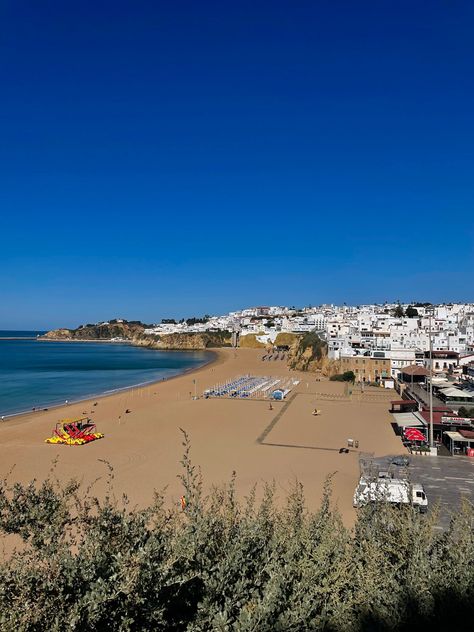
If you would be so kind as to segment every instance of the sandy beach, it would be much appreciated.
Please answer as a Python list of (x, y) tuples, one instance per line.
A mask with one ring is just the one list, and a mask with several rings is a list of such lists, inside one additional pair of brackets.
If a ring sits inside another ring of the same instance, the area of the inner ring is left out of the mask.
[[(95, 399), (7, 419), (0, 426), (0, 474), (2, 478), (14, 467), (11, 479), (25, 482), (34, 478), (41, 480), (48, 475), (56, 457), (55, 476), (63, 480), (78, 478), (87, 485), (97, 479), (93, 489), (99, 496), (105, 492), (106, 461), (113, 467), (115, 496), (119, 499), (124, 492), (133, 505), (142, 506), (152, 500), (154, 490), (164, 490), (168, 502), (178, 504), (182, 489), (177, 476), (181, 470), (179, 463), (183, 453), (181, 427), (190, 435), (193, 462), (201, 467), (206, 487), (228, 481), (233, 471), (237, 472), (237, 491), (244, 496), (255, 483), (261, 487), (263, 482), (275, 480), (278, 494), (283, 498), (295, 478), (303, 483), (309, 508), (317, 509), (326, 475), (333, 473), (333, 494), (346, 524), (353, 523), (352, 495), (359, 476), (359, 452), (370, 452), (376, 455), (401, 454), (403, 449), (390, 424), (389, 401), (394, 398), (394, 391), (373, 388), (361, 393), (356, 387), (350, 398), (344, 394), (344, 384), (316, 380), (314, 375), (289, 371), (284, 361), (261, 362), (262, 351), (251, 349), (223, 349), (216, 352), (215, 361), (191, 373), (169, 380)], [(271, 411), (266, 401), (192, 398), (196, 389), (198, 395), (213, 384), (247, 373), (258, 375), (293, 376), (301, 381), (285, 402), (275, 402)], [(85, 446), (56, 446), (43, 443), (59, 419), (84, 415), (92, 417), (105, 438)], [(347, 445), (348, 437), (358, 441), (360, 447), (339, 455), (339, 448)], [(323, 413), (315, 418), (311, 413), (316, 406)]]

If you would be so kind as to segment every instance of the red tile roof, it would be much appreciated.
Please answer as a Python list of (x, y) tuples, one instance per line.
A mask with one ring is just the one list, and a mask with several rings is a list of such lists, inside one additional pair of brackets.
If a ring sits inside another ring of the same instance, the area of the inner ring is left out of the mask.
[(416, 376), (427, 376), (429, 375), (429, 371), (423, 367), (421, 366), (415, 365), (411, 365), (403, 368), (401, 371), (403, 374)]

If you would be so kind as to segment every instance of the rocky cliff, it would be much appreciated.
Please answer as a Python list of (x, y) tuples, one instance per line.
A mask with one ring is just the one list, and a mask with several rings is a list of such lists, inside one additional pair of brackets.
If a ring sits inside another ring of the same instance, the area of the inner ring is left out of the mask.
[(104, 325), (88, 325), (80, 327), (76, 329), (58, 329), (47, 332), (42, 338), (48, 340), (109, 340), (113, 338), (121, 338), (125, 340), (131, 340), (135, 337), (142, 334), (144, 330), (144, 325), (136, 323), (123, 322), (121, 323), (111, 323)]
[[(241, 335), (239, 346), (245, 348), (254, 348), (267, 349), (273, 346), (290, 346), (302, 337), (300, 334), (286, 333), (280, 333), (276, 336), (274, 343), (265, 343), (258, 341), (255, 334)], [(260, 334), (264, 336), (266, 334)]]
[(227, 346), (231, 346), (231, 334), (227, 332), (214, 332), (169, 334), (165, 335), (144, 335), (145, 326), (141, 324), (124, 322), (104, 325), (88, 325), (75, 329), (58, 329), (47, 332), (42, 338), (46, 340), (71, 340), (75, 341), (96, 340), (110, 340), (114, 338), (118, 338), (129, 341), (135, 345), (154, 349), (173, 350), (199, 350)]
[(136, 336), (133, 340), (133, 344), (153, 349), (174, 350), (202, 350), (206, 349), (231, 346), (231, 332), (204, 332), (202, 333), (187, 333), (156, 335), (142, 335)]
[(313, 372), (325, 376), (330, 376), (338, 373), (340, 369), (339, 362), (335, 361), (329, 360), (327, 356), (327, 345), (316, 333), (307, 333), (294, 342), (291, 346), (288, 356), (288, 367), (296, 370)]

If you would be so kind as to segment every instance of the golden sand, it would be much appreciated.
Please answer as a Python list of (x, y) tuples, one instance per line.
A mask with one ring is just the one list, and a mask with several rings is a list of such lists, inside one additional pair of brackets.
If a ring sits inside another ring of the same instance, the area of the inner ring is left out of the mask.
[[(133, 505), (142, 506), (152, 500), (154, 490), (164, 489), (167, 501), (178, 504), (182, 489), (177, 476), (181, 470), (179, 463), (183, 453), (181, 428), (186, 430), (191, 440), (193, 462), (201, 467), (206, 487), (228, 481), (233, 471), (237, 471), (237, 491), (244, 496), (253, 485), (274, 480), (282, 498), (296, 478), (303, 483), (309, 508), (315, 509), (318, 505), (326, 475), (333, 473), (333, 495), (347, 525), (353, 522), (352, 496), (359, 477), (359, 452), (370, 452), (378, 455), (402, 453), (403, 447), (390, 426), (389, 400), (394, 398), (394, 392), (381, 389), (367, 389), (362, 395), (356, 387), (351, 397), (344, 395), (344, 384), (316, 380), (314, 375), (291, 372), (291, 376), (301, 380), (286, 402), (275, 402), (271, 411), (267, 401), (192, 398), (196, 379), (198, 394), (216, 383), (244, 374), (288, 376), (290, 372), (283, 361), (261, 362), (262, 351), (254, 349), (223, 350), (217, 351), (216, 361), (198, 370), (170, 380), (96, 399), (9, 419), (0, 424), (0, 477), (4, 476), (13, 467), (12, 480), (26, 481), (46, 478), (56, 457), (55, 476), (64, 480), (74, 477), (84, 481), (86, 485), (100, 477), (93, 490), (99, 495), (105, 493), (106, 461), (113, 467), (115, 494), (119, 499), (124, 492)], [(84, 446), (57, 446), (44, 443), (57, 421), (65, 417), (81, 416), (85, 413), (93, 418), (105, 438)], [(359, 448), (341, 455), (338, 448), (346, 446), (349, 438), (359, 441)], [(316, 417), (311, 414), (314, 408), (321, 409), (321, 415)]]

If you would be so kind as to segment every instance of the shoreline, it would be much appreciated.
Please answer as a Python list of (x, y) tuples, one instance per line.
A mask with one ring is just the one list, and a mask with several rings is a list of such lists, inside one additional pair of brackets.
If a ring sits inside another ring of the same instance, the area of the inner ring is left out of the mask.
[[(205, 493), (230, 480), (233, 472), (237, 473), (236, 492), (240, 498), (246, 497), (256, 485), (260, 496), (263, 482), (275, 481), (278, 498), (284, 499), (297, 479), (304, 487), (309, 507), (318, 506), (327, 476), (333, 474), (333, 502), (339, 506), (346, 525), (354, 520), (353, 493), (360, 475), (359, 459), (361, 452), (377, 456), (402, 453), (403, 449), (391, 426), (393, 420), (388, 410), (393, 391), (379, 389), (363, 394), (355, 393), (351, 400), (341, 398), (343, 387), (340, 382), (317, 381), (313, 374), (289, 370), (284, 361), (263, 362), (261, 349), (239, 348), (215, 349), (209, 363), (171, 378), (44, 411), (36, 411), (12, 417), (0, 424), (0, 479), (10, 476), (14, 467), (14, 481), (26, 484), (33, 480), (40, 482), (50, 477), (53, 467), (55, 479), (63, 482), (75, 479), (86, 489), (92, 484), (98, 499), (109, 495), (107, 463), (113, 468), (113, 488), (116, 498), (127, 497), (133, 505), (142, 508), (153, 502), (157, 489), (168, 506), (178, 505), (183, 489), (179, 476), (183, 455), (183, 430), (191, 441), (191, 461), (202, 471)], [(295, 378), (299, 380), (288, 400), (272, 402), (242, 398), (205, 398), (201, 396), (205, 389), (248, 374), (282, 379)], [(89, 416), (105, 438), (83, 446), (70, 447), (45, 443), (60, 418)], [(347, 445), (348, 437), (359, 440), (360, 448), (341, 455), (340, 448)], [(322, 414), (315, 418), (312, 413), (316, 406)]]
[(62, 338), (48, 338), (42, 337), (31, 338), (39, 342), (61, 342), (70, 343), (68, 342), (79, 343), (83, 342), (86, 343), (103, 343), (126, 344), (133, 345), (133, 340), (123, 340), (101, 339), (84, 339)]
[[(111, 391), (107, 391), (97, 394), (88, 395), (82, 398), (72, 400), (68, 400), (68, 405), (63, 402), (49, 405), (42, 405), (34, 409), (2, 415), (4, 416), (0, 421), (1, 425), (12, 420), (19, 420), (23, 417), (38, 416), (42, 413), (56, 410), (62, 407), (66, 408), (78, 404), (91, 402), (92, 400), (97, 401), (127, 392), (137, 388), (143, 388), (155, 386), (159, 384), (163, 384), (187, 375), (196, 371), (196, 373), (212, 364), (218, 360), (218, 350), (208, 351), (202, 350), (211, 355), (210, 359), (199, 366), (185, 369), (174, 375), (156, 380), (154, 380), (117, 388)], [(168, 352), (168, 350), (150, 349), (153, 351), (164, 351)], [(193, 351), (182, 350), (189, 353)]]

